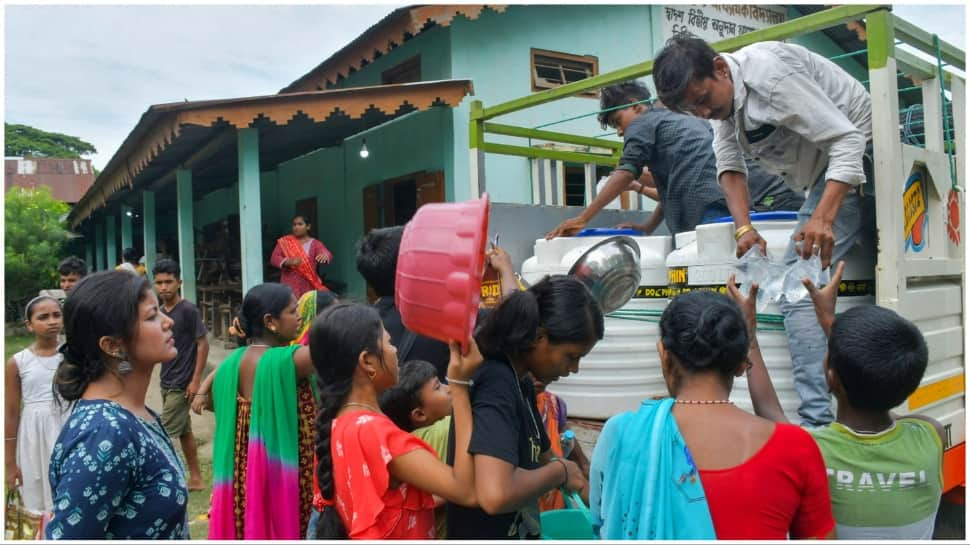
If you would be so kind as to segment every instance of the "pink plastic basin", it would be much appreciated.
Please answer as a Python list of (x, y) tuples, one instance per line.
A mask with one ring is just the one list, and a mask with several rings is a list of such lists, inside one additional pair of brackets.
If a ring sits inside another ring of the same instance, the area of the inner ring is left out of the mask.
[(454, 340), (464, 342), (472, 333), (478, 311), (488, 222), (489, 202), (487, 193), (479, 199), (456, 203), (431, 203), (421, 206), (404, 228), (399, 253), (395, 283), (395, 302), (405, 327), (418, 334), (446, 342)]

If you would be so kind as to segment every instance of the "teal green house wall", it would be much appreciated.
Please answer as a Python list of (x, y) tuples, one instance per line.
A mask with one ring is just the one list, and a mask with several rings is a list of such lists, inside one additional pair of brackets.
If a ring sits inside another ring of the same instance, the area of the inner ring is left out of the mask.
[[(272, 208), (273, 216), (266, 216), (272, 211), (264, 204), (264, 215), (282, 236), (288, 231), (296, 200), (317, 197), (318, 219), (315, 234), (335, 255), (329, 274), (347, 283), (349, 293), (361, 297), (367, 289), (355, 266), (355, 244), (364, 233), (363, 188), (389, 179), (421, 171), (447, 171), (446, 160), (452, 150), (452, 119), (448, 108), (442, 107), (406, 115), (373, 129), (348, 138), (341, 146), (321, 149), (282, 164), (277, 169), (278, 206)], [(361, 140), (366, 138), (370, 155), (366, 160), (359, 156)]]
[[(599, 72), (603, 73), (646, 60), (654, 55), (651, 5), (560, 5), (554, 6), (509, 5), (503, 14), (485, 9), (475, 22), (457, 16), (451, 25), (452, 79), (470, 78), (474, 81), (476, 98), (488, 106), (529, 94), (532, 90), (531, 47), (576, 55), (592, 55), (598, 58)], [(486, 189), (495, 202), (532, 203), (531, 168), (529, 159), (489, 154), (485, 157)], [(496, 122), (531, 127), (597, 111), (598, 99), (579, 97), (560, 100), (498, 118)], [(468, 131), (470, 99), (452, 111), (456, 127), (453, 156), (455, 161), (453, 182), (456, 200), (470, 199)], [(548, 127), (553, 130), (595, 137), (605, 132), (592, 116)], [(488, 141), (524, 144), (525, 140), (488, 135)]]

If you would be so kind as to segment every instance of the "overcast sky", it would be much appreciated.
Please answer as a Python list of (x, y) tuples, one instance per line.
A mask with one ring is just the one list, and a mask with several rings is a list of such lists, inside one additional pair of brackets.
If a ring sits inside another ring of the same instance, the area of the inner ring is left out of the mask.
[[(4, 23), (4, 120), (77, 136), (94, 144), (100, 152), (92, 157), (96, 167), (103, 168), (149, 105), (169, 102), (273, 94), (338, 50), (398, 6), (384, 5), (155, 6), (95, 5), (6, 5)], [(965, 50), (965, 9), (963, 5), (896, 5), (894, 12)]]

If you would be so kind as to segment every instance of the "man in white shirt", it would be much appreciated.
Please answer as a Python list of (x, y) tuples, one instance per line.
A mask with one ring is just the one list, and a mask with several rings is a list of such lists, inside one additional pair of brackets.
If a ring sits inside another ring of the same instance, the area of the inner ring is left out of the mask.
[[(718, 177), (735, 223), (738, 257), (755, 245), (765, 248), (766, 242), (749, 222), (746, 156), (784, 179), (793, 190), (809, 192), (799, 214), (799, 222), (785, 257), (788, 263), (819, 253), (823, 268), (842, 258), (859, 238), (865, 244), (875, 244), (872, 184), (864, 185), (871, 174), (871, 104), (868, 92), (857, 80), (830, 61), (798, 45), (775, 42), (754, 43), (731, 54), (717, 54), (705, 41), (696, 38), (673, 37), (655, 59), (653, 77), (660, 99), (673, 110), (709, 119), (713, 125)], [(808, 299), (781, 305), (793, 361), (793, 375), (801, 400), (799, 411), (803, 425), (824, 426), (833, 420), (830, 398), (821, 368), (826, 346), (825, 335), (814, 321), (813, 307)]]

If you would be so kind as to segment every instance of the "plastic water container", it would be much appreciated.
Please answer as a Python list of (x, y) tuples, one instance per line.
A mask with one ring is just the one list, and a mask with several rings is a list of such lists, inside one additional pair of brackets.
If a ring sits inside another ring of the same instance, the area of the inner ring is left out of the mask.
[[(580, 363), (578, 373), (550, 384), (547, 388), (564, 399), (568, 406), (570, 416), (595, 419), (605, 419), (620, 412), (636, 410), (648, 392), (665, 390), (656, 348), (659, 333), (656, 321), (631, 320), (607, 317), (604, 321), (605, 329), (604, 337)], [(629, 309), (650, 311), (658, 316), (667, 305), (667, 277), (665, 258), (672, 248), (672, 238), (668, 236), (632, 236), (639, 246), (641, 258), (641, 282), (636, 294), (619, 312)], [(566, 274), (574, 263), (587, 249), (611, 236), (628, 233), (615, 230), (600, 231), (593, 236), (562, 237), (549, 240), (538, 239), (534, 246), (534, 255), (524, 262), (521, 273), (524, 280), (532, 285), (548, 274)]]
[(481, 295), (480, 289), (483, 272), (489, 205), (488, 194), (479, 199), (455, 203), (429, 203), (420, 208), (406, 225), (402, 235), (395, 280), (395, 301), (404, 326), (416, 333), (447, 342), (453, 340), (464, 341), (472, 335)]
[[(730, 274), (735, 273), (737, 283), (745, 283), (744, 275), (736, 271), (736, 245), (733, 222), (728, 221), (699, 225), (691, 237), (681, 232), (683, 244), (669, 254), (666, 261), (671, 293), (675, 294), (694, 289), (705, 289), (726, 293), (726, 281)], [(778, 305), (770, 304), (761, 314), (766, 320), (759, 321), (758, 340), (770, 375), (785, 413), (793, 422), (798, 420), (797, 410), (800, 399), (794, 387), (788, 342)], [(858, 244), (848, 253), (836, 310), (838, 314), (854, 306), (874, 304), (875, 288), (874, 284), (875, 250)], [(767, 255), (770, 260), (783, 264), (784, 255), (797, 223), (793, 214), (776, 215), (751, 214), (752, 225), (767, 242)], [(731, 398), (738, 406), (752, 411), (746, 377), (735, 378)]]
[(575, 446), (575, 434), (572, 429), (564, 431), (560, 436), (560, 442), (563, 458), (568, 458)]

